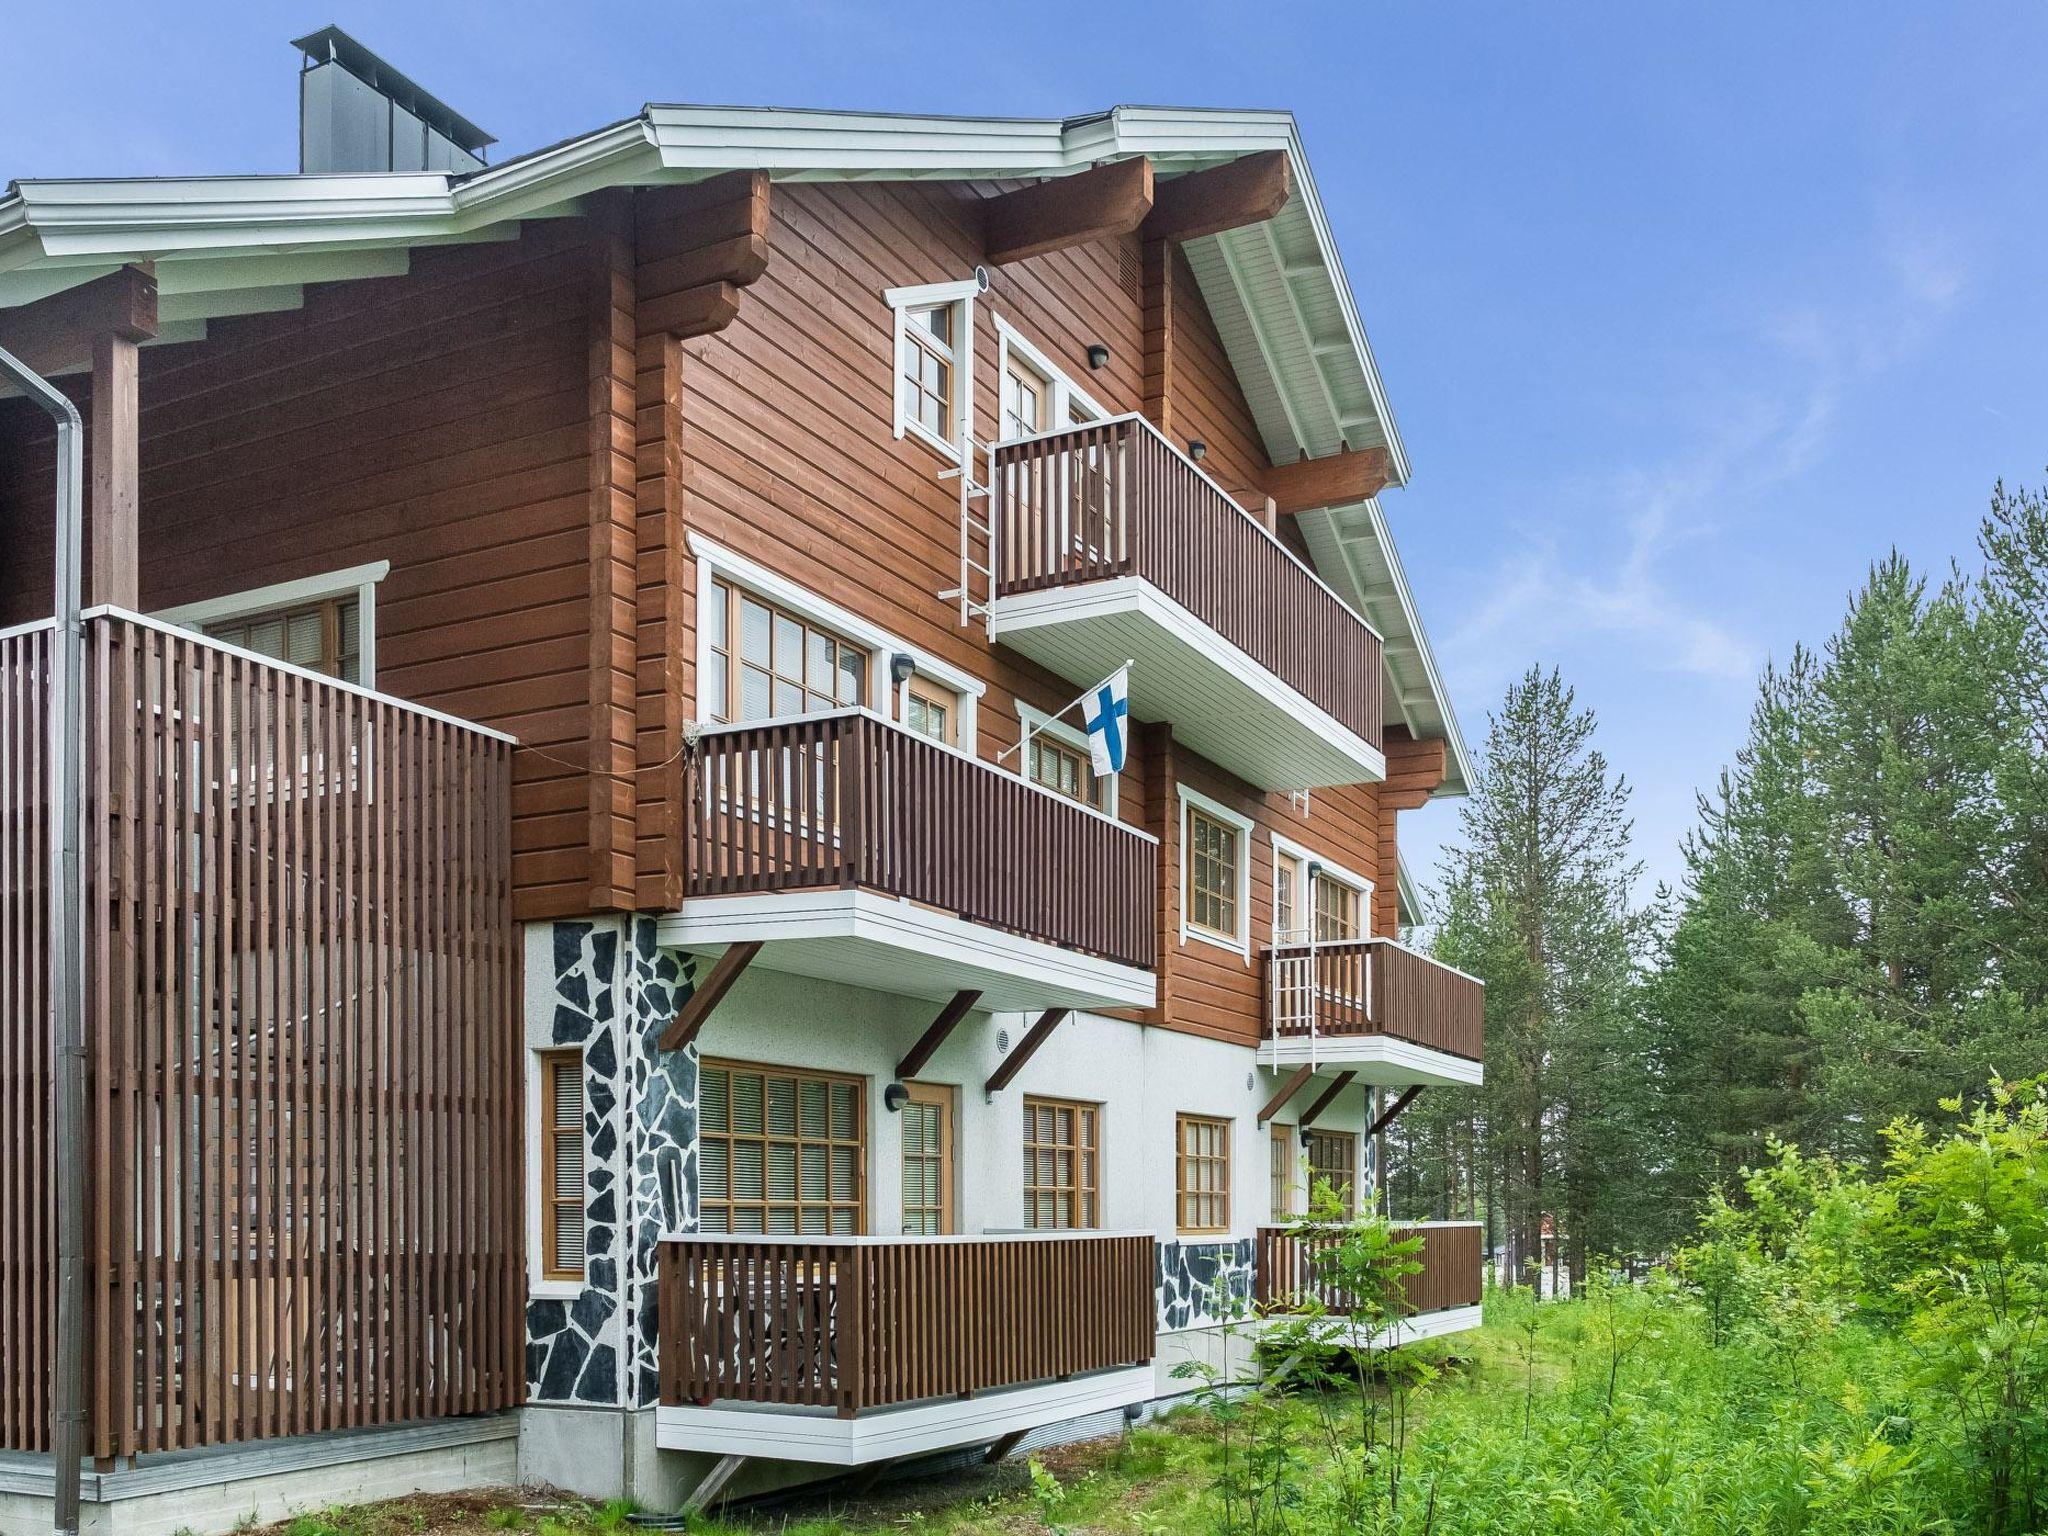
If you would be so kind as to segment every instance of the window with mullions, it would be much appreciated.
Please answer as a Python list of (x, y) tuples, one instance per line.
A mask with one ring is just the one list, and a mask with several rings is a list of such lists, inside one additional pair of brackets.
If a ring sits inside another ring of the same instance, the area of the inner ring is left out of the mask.
[(1239, 881), (1240, 834), (1237, 829), (1200, 809), (1191, 807), (1188, 814), (1187, 892), (1187, 921), (1191, 928), (1234, 943), (1240, 936), (1238, 897)]
[(1311, 1131), (1308, 1135), (1306, 1150), (1311, 1193), (1326, 1182), (1337, 1195), (1343, 1216), (1348, 1219), (1356, 1215), (1357, 1138), (1354, 1134)]
[(865, 1231), (865, 1085), (857, 1079), (786, 1069), (707, 1061), (699, 1069), (700, 1224), (705, 1232), (859, 1236)]
[(1088, 752), (1050, 737), (1040, 728), (1030, 738), (1028, 776), (1032, 781), (1065, 797), (1097, 810), (1107, 810), (1104, 782), (1095, 775)]
[(911, 307), (904, 314), (902, 351), (899, 361), (899, 387), (903, 392), (903, 409), (906, 420), (941, 441), (950, 444), (955, 438), (958, 306), (952, 302)]
[(1100, 1105), (1028, 1097), (1024, 1102), (1024, 1225), (1031, 1230), (1093, 1229), (1101, 1226), (1100, 1155)]
[(1230, 1120), (1183, 1114), (1176, 1121), (1177, 1225), (1181, 1233), (1221, 1233), (1230, 1225)]
[(249, 614), (206, 625), (204, 631), (208, 636), (278, 660), (351, 683), (361, 682), (359, 603), (354, 597), (329, 599), (299, 607)]
[(751, 721), (796, 715), (866, 702), (870, 654), (823, 627), (722, 580), (714, 580), (707, 612), (699, 617), (712, 636), (710, 667), (700, 684), (700, 709), (706, 718), (721, 722)]

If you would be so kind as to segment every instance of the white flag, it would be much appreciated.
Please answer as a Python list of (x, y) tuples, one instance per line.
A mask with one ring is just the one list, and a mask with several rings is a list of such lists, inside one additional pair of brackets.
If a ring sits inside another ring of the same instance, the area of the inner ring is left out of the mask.
[(1082, 706), (1094, 772), (1099, 779), (1122, 772), (1127, 758), (1129, 718), (1128, 691), (1128, 665), (1120, 668), (1083, 698)]

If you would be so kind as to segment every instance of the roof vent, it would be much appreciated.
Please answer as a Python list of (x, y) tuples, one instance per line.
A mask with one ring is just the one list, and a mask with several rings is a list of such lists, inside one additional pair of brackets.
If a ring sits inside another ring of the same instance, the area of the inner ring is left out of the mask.
[(483, 150), (496, 140), (339, 29), (332, 25), (294, 41), (303, 56), (300, 84), (300, 169), (302, 173), (418, 172), (423, 171), (468, 172), (484, 166)]

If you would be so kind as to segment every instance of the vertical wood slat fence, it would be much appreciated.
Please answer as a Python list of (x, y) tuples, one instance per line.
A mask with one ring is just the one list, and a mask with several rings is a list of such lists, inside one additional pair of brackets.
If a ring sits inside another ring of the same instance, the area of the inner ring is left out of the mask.
[(945, 1396), (959, 1396), (1151, 1361), (1155, 1346), (1154, 1239), (1139, 1234), (896, 1240), (702, 1237), (665, 1243), (659, 1256), (661, 1402), (675, 1406), (726, 1400), (835, 1409), (844, 1418), (869, 1409)]
[[(121, 613), (90, 619), (87, 634), (86, 994), (92, 1158), (88, 1174), (88, 1441), (99, 1456), (180, 1449), (498, 1409), (522, 1398), (523, 1194), (520, 1049), (510, 892), (510, 742), (490, 732)], [(41, 1425), (10, 1423), (6, 1446), (42, 1449)], [(47, 1064), (27, 1095), (48, 1097)], [(8, 698), (0, 741), (15, 729)]]
[[(1354, 1309), (1359, 1298), (1328, 1277), (1326, 1255), (1343, 1240), (1342, 1228), (1324, 1229), (1268, 1226), (1258, 1229), (1254, 1299), (1261, 1311), (1283, 1311), (1301, 1306), (1304, 1298), (1313, 1295), (1327, 1313), (1344, 1314)], [(1416, 1315), (1482, 1303), (1482, 1227), (1476, 1223), (1430, 1223), (1396, 1228), (1397, 1237), (1419, 1236), (1424, 1243), (1417, 1260), (1424, 1267), (1402, 1281), (1406, 1313)]]
[(998, 445), (995, 454), (996, 597), (1129, 575), (1143, 578), (1368, 743), (1383, 746), (1381, 641), (1377, 634), (1294, 555), (1143, 418), (1127, 416)]
[[(1077, 807), (1013, 775), (861, 710), (842, 710), (777, 724), (713, 728), (695, 751), (687, 826), (687, 896), (695, 897), (857, 885), (955, 913), (963, 918), (1148, 970), (1156, 964), (1156, 844), (1148, 835)], [(1086, 871), (1086, 879), (1057, 878), (1057, 871)]]
[(1483, 1059), (1484, 984), (1387, 938), (1276, 945), (1266, 953), (1268, 1026), (1274, 1037), (1387, 1035), (1476, 1061)]

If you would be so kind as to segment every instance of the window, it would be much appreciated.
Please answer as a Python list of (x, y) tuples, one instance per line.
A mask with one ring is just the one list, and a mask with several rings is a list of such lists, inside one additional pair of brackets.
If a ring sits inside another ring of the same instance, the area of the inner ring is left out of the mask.
[(1352, 1134), (1310, 1131), (1307, 1138), (1307, 1159), (1311, 1192), (1325, 1182), (1336, 1192), (1344, 1215), (1348, 1219), (1356, 1215), (1356, 1136)]
[(1106, 418), (1109, 414), (1044, 353), (1000, 314), (993, 321), (998, 336), (1001, 386), (1001, 439), (1010, 439)]
[(954, 1232), (954, 1089), (944, 1086), (910, 1082), (901, 1115), (903, 1233), (916, 1236), (945, 1236)]
[(1237, 890), (1239, 849), (1237, 831), (1201, 809), (1193, 809), (1189, 815), (1188, 879), (1186, 897), (1189, 923), (1199, 931), (1234, 940), (1238, 930)]
[(859, 1079), (725, 1062), (705, 1062), (700, 1069), (700, 1223), (706, 1232), (855, 1235), (865, 1232), (865, 1086)]
[(1282, 944), (1298, 942), (1300, 858), (1293, 853), (1275, 849), (1274, 894), (1274, 942)]
[(548, 1052), (540, 1057), (542, 1110), (542, 1176), (546, 1183), (542, 1218), (543, 1276), (550, 1280), (580, 1280), (584, 1277), (586, 1158), (584, 1123), (583, 1062), (578, 1051)]
[(1100, 1105), (1027, 1097), (1024, 1103), (1024, 1225), (1031, 1230), (1093, 1229), (1100, 1226)]
[(327, 600), (287, 610), (272, 610), (205, 625), (204, 632), (209, 636), (272, 658), (349, 682), (361, 682), (359, 605), (354, 598)]
[(913, 675), (905, 684), (904, 723), (913, 731), (949, 745), (959, 745), (960, 700), (957, 693), (939, 686), (918, 675)]
[(1359, 888), (1319, 871), (1313, 882), (1315, 937), (1319, 943), (1357, 939), (1360, 935), (1361, 892)]
[(973, 280), (893, 289), (883, 295), (895, 313), (895, 436), (914, 434), (957, 461), (971, 436), (973, 299), (978, 286)]
[(1273, 838), (1274, 880), (1274, 943), (1285, 945), (1338, 942), (1369, 937), (1372, 883), (1312, 851), (1275, 834)]
[(710, 720), (753, 721), (865, 703), (869, 661), (868, 652), (790, 611), (720, 579), (711, 582), (706, 612), (699, 616), (711, 636), (706, 674), (700, 681), (700, 707)]
[(1275, 1123), (1270, 1128), (1269, 1144), (1270, 1158), (1270, 1210), (1275, 1220), (1282, 1220), (1297, 1214), (1295, 1195), (1295, 1144), (1297, 1127)]
[(1103, 783), (1096, 776), (1087, 752), (1051, 738), (1043, 732), (1034, 731), (1029, 748), (1031, 781), (1084, 805), (1104, 810)]
[(1177, 1226), (1182, 1233), (1216, 1233), (1226, 1231), (1230, 1224), (1230, 1120), (1184, 1114), (1177, 1116)]
[(1049, 406), (1052, 387), (1046, 375), (1012, 352), (1006, 344), (1002, 386), (1002, 438), (1006, 440), (1029, 436), (1048, 430), (1050, 417)]

